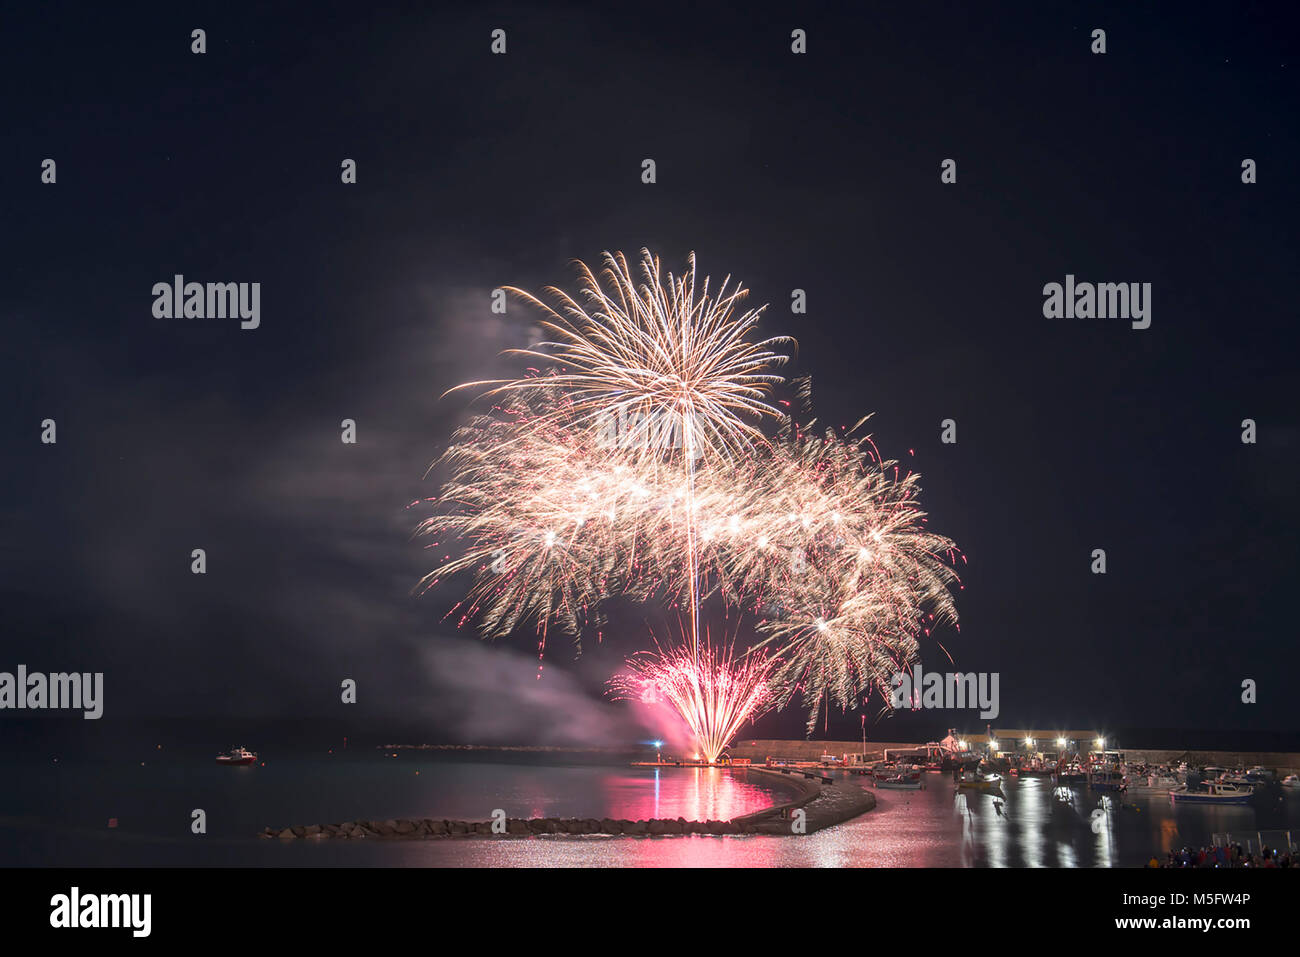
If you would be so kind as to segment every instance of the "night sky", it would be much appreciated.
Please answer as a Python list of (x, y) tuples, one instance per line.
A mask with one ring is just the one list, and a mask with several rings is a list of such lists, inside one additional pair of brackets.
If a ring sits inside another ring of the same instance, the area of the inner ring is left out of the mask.
[[(411, 535), (437, 485), (423, 475), (470, 406), (450, 385), (519, 369), (501, 350), (530, 344), (536, 314), (513, 300), (505, 317), (489, 312), (494, 287), (574, 286), (571, 260), (648, 246), (676, 270), (694, 249), (701, 273), (741, 279), (768, 308), (763, 331), (799, 340), (791, 375), (810, 375), (819, 420), (848, 426), (868, 411), (879, 450), (920, 471), (930, 524), (962, 547), (961, 628), (922, 645), (926, 668), (1001, 673), (1001, 726), (1294, 731), (1300, 451), (1296, 382), (1297, 104), (1294, 14), (1283, 4), (1023, 4), (796, 5), (493, 5), (471, 14), (412, 4), (384, 9), (216, 4), (206, 10), (15, 7), (0, 22), (0, 237), (3, 350), (0, 670), (105, 671), (106, 724), (131, 717), (342, 721), (377, 731), (415, 724), (426, 740), (609, 744), (636, 735), (600, 684), (645, 639), (632, 624), (582, 652), (553, 637), (541, 682), (529, 633), (489, 645), (443, 620), (458, 590), (411, 594), (434, 560)], [(243, 331), (236, 320), (154, 318), (152, 286), (179, 273), (196, 282), (261, 282), (261, 327)], [(1150, 329), (1118, 319), (1045, 319), (1043, 285), (1079, 281), (1152, 283)], [(767, 716), (743, 736), (803, 736), (802, 712)], [(856, 738), (859, 716), (833, 714), (819, 736)], [(871, 726), (875, 737), (907, 735), (906, 717)], [(358, 680), (358, 705), (339, 704), (339, 682)], [(191, 549), (207, 550), (208, 574), (190, 574)], [(507, 55), (490, 54), (491, 30), (507, 30)], [(807, 290), (808, 314), (790, 314), (793, 288)], [(342, 419), (357, 420), (358, 444), (340, 443)], [(1108, 574), (1090, 573), (1092, 549), (1106, 549)], [(940, 443), (942, 419), (956, 419), (958, 443)], [(1240, 702), (1244, 678), (1258, 681), (1258, 704)], [(191, 54), (191, 29), (206, 29), (207, 53)], [(39, 441), (44, 418), (57, 420), (57, 445)], [(790, 52), (792, 29), (807, 30), (807, 54)], [(344, 158), (357, 161), (356, 185), (339, 182)], [(1090, 53), (1092, 29), (1106, 29), (1106, 54)], [(940, 183), (943, 159), (957, 160), (957, 183)], [(1243, 418), (1258, 422), (1258, 443), (1242, 444)], [(42, 159), (57, 161), (57, 183), (41, 183)], [(657, 183), (640, 182), (644, 158), (656, 160)], [(1258, 183), (1242, 184), (1244, 158), (1256, 160)], [(967, 712), (937, 722), (982, 729)]]

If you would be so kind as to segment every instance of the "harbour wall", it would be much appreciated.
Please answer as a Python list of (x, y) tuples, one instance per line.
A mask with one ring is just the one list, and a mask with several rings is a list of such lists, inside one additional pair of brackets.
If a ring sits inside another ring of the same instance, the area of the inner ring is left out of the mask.
[[(1128, 762), (1174, 765), (1184, 761), (1193, 766), (1215, 765), (1230, 768), (1258, 766), (1275, 769), (1280, 776), (1300, 772), (1300, 753), (1287, 752), (1181, 750), (1130, 748), (1120, 747)], [(819, 741), (764, 739), (738, 741), (730, 750), (732, 758), (746, 758), (759, 763), (768, 757), (789, 761), (817, 761), (824, 753), (839, 757), (845, 754), (862, 754), (863, 741)], [(883, 742), (867, 740), (866, 750), (871, 760), (881, 758), (885, 749), (908, 749), (922, 746), (916, 742)]]
[[(840, 757), (845, 754), (860, 754), (864, 751), (862, 741), (812, 741), (768, 739), (740, 740), (730, 748), (732, 758), (746, 758), (756, 763), (762, 763), (766, 757), (788, 761), (816, 761), (824, 754)], [(868, 741), (866, 747), (867, 754), (879, 759), (885, 749), (907, 749), (917, 747), (916, 743)]]

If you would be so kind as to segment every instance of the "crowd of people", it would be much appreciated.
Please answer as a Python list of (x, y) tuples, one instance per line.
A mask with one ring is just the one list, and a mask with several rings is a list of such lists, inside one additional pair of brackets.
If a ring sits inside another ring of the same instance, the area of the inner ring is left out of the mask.
[(1300, 866), (1291, 850), (1270, 849), (1266, 846), (1253, 854), (1239, 843), (1197, 848), (1184, 847), (1179, 851), (1168, 851), (1166, 862), (1162, 863), (1153, 855), (1147, 866), (1151, 868), (1178, 868), (1201, 867), (1235, 868), (1254, 867), (1270, 868)]

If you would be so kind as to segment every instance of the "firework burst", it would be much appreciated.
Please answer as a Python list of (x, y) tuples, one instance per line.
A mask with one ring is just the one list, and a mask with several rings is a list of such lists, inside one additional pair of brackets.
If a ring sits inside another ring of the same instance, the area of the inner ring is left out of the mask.
[[(881, 459), (868, 438), (846, 433), (797, 426), (766, 402), (784, 356), (772, 350), (785, 340), (748, 341), (762, 310), (737, 311), (745, 291), (726, 282), (710, 297), (707, 278), (697, 285), (693, 255), (685, 276), (662, 275), (658, 260), (643, 250), (639, 285), (621, 254), (608, 255), (600, 278), (583, 265), (579, 299), (551, 289), (557, 308), (520, 293), (547, 311), (553, 340), (524, 353), (552, 364), (523, 379), (483, 383), (498, 404), (463, 427), (440, 463), (448, 474), (436, 513), (420, 529), (460, 548), (424, 579), (426, 586), (465, 571), (475, 579), (458, 609), (462, 623), (476, 618), (485, 637), (504, 635), (527, 623), (538, 627), (540, 656), (552, 624), (575, 636), (600, 619), (601, 602), (615, 595), (689, 610), (688, 646), (637, 655), (615, 685), (622, 697), (654, 687), (696, 733), (701, 752), (713, 760), (743, 721), (801, 696), (812, 723), (821, 704), (851, 708), (873, 690), (887, 697), (891, 676), (916, 659), (919, 639), (938, 621), (955, 621), (953, 542), (929, 531), (917, 501), (919, 477)], [(759, 638), (746, 653), (700, 642), (699, 607), (710, 596), (753, 615)], [(781, 420), (771, 437), (761, 429), (764, 418)]]
[(767, 683), (771, 663), (763, 656), (753, 654), (735, 658), (729, 646), (716, 649), (706, 644), (696, 652), (686, 647), (637, 654), (627, 661), (628, 671), (611, 679), (610, 685), (616, 696), (648, 703), (666, 702), (681, 716), (694, 736), (701, 758), (713, 765), (745, 722), (761, 714), (771, 703), (771, 691)]
[(662, 271), (659, 259), (643, 248), (640, 263), (640, 282), (622, 253), (606, 253), (599, 274), (579, 262), (579, 296), (549, 286), (544, 292), (556, 305), (515, 287), (505, 288), (544, 311), (543, 327), (555, 338), (515, 353), (555, 367), (550, 376), (470, 383), (456, 388), (490, 386), (489, 395), (561, 388), (573, 403), (565, 415), (576, 415), (580, 424), (605, 425), (612, 420), (654, 423), (657, 430), (680, 438), (652, 449), (696, 458), (708, 452), (726, 458), (764, 441), (761, 420), (783, 416), (766, 401), (772, 387), (784, 381), (772, 371), (789, 360), (775, 349), (793, 344), (789, 337), (750, 341), (764, 308), (740, 311), (748, 290), (726, 278), (711, 296), (707, 277), (697, 283), (694, 253), (690, 255), (686, 272), (679, 277)]

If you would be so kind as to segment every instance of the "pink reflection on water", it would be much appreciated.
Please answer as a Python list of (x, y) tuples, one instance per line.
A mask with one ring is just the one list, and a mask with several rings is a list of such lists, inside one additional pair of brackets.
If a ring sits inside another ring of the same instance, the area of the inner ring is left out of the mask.
[(743, 772), (733, 773), (717, 768), (673, 768), (647, 768), (643, 773), (609, 774), (602, 779), (604, 801), (611, 817), (634, 820), (667, 819), (683, 818), (689, 821), (726, 820), (768, 807), (780, 800), (771, 790), (745, 779)]

